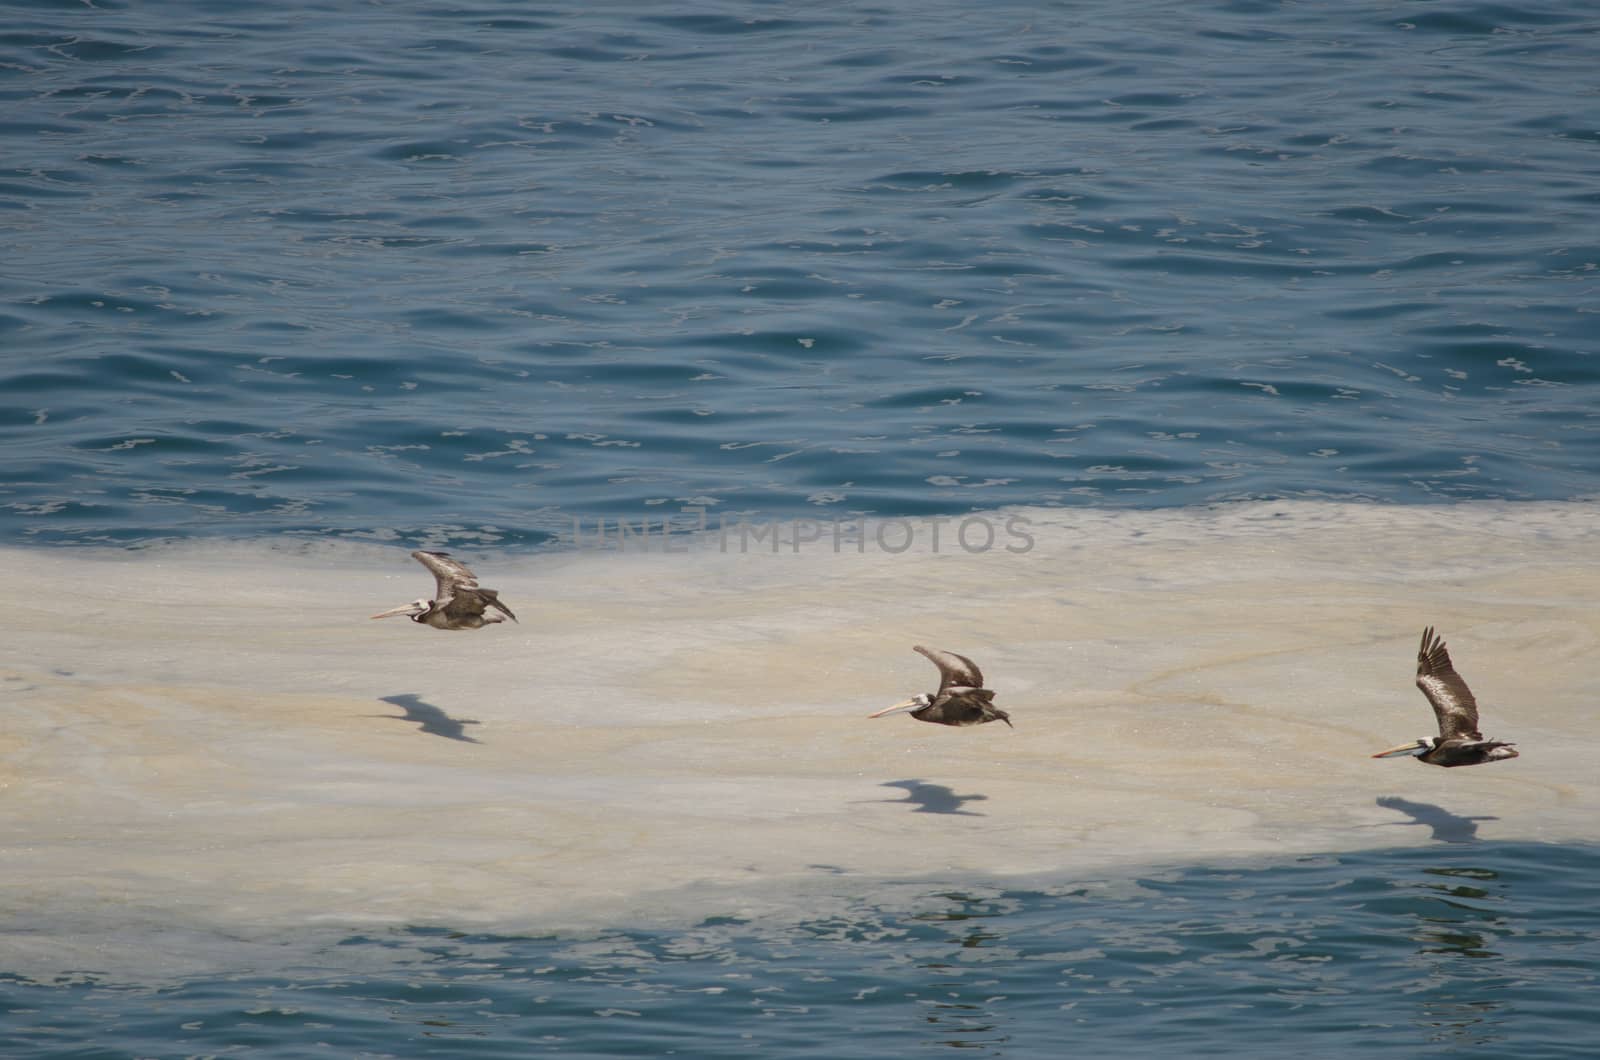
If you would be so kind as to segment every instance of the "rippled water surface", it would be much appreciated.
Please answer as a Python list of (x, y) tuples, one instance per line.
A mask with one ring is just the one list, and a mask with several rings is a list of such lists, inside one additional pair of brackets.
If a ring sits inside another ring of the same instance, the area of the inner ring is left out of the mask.
[[(0, 982), (14, 1056), (210, 1055), (477, 1056), (942, 1056), (955, 1047), (979, 1056), (1341, 1056), (1588, 1057), (1600, 1030), (1600, 936), (1594, 916), (1600, 853), (1589, 847), (1459, 842), (1391, 852), (1304, 859), (1280, 866), (1193, 869), (1113, 884), (1014, 889), (985, 885), (927, 886), (905, 907), (857, 906), (852, 912), (781, 926), (727, 919), (667, 933), (619, 931), (583, 938), (534, 939), (428, 932), (349, 938), (325, 951), (328, 967), (305, 967), (292, 979), (244, 974), (137, 989), (99, 983), (94, 973), (53, 985)], [(376, 957), (391, 963), (385, 971), (350, 971)]]
[(1187, 504), (1230, 498), (1329, 494), (1396, 501), (1593, 496), (1600, 479), (1595, 345), (1597, 19), (1590, 5), (1462, 3), (711, 3), (684, 14), (637, 4), (287, 4), (264, 8), (64, 1), (11, 5), (0, 38), (0, 532), (13, 540), (122, 542), (217, 533), (337, 532), (427, 542), (544, 543), (576, 519), (646, 517), (691, 504), (774, 516), (953, 512), (1009, 504)]
[[(661, 519), (686, 507), (772, 519), (941, 515), (1013, 505), (1182, 506), (1245, 498), (1332, 497), (1387, 502), (1590, 498), (1600, 494), (1599, 16), (1588, 2), (965, 2), (624, 4), (427, 3), (238, 5), (37, 0), (4, 5), (0, 57), (0, 538), (9, 543), (144, 543), (163, 538), (337, 536), (497, 549), (571, 544), (574, 521)], [(1584, 1057), (1600, 1039), (1595, 848), (1471, 841), (1470, 827), (1404, 850), (1182, 871), (1091, 886), (930, 881), (903, 903), (853, 898), (848, 912), (769, 923), (729, 915), (691, 928), (538, 939), (418, 931), (344, 938), (286, 969), (282, 954), (224, 938), (226, 973), (172, 977), (155, 938), (149, 980), (133, 984), (92, 967), (53, 983), (27, 981), (0, 955), (0, 1052), (7, 1056), (927, 1056), (1381, 1056)]]

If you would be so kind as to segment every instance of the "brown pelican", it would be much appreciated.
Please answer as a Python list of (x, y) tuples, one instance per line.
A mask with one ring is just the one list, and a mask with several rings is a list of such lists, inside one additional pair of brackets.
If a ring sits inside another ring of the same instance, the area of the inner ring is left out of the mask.
[(914, 650), (928, 658), (940, 669), (941, 681), (937, 693), (923, 693), (911, 699), (869, 715), (876, 718), (901, 710), (909, 710), (914, 718), (922, 721), (953, 726), (977, 725), (999, 720), (1011, 726), (1007, 713), (993, 706), (994, 692), (982, 687), (983, 677), (977, 665), (963, 655), (916, 646)]
[(1509, 743), (1484, 739), (1478, 729), (1478, 709), (1474, 696), (1463, 679), (1454, 669), (1445, 644), (1430, 626), (1424, 630), (1419, 651), (1416, 684), (1428, 699), (1438, 720), (1439, 736), (1420, 739), (1371, 756), (1377, 758), (1412, 755), (1424, 763), (1445, 767), (1472, 765), (1509, 759), (1520, 756)]
[[(488, 624), (503, 622), (505, 617), (517, 621), (512, 611), (499, 601), (497, 591), (480, 587), (475, 576), (468, 567), (444, 553), (418, 550), (410, 554), (434, 574), (436, 581), (436, 591), (434, 600), (423, 599), (370, 616), (376, 619), (405, 614), (415, 622), (446, 630), (478, 629)], [(486, 613), (486, 608), (492, 608), (502, 614)]]

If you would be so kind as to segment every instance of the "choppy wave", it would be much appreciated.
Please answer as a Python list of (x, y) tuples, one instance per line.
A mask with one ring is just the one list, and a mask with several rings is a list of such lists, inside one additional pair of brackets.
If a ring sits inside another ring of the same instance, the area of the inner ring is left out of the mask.
[(210, 535), (374, 533), (415, 544), (546, 544), (567, 518), (636, 518), (687, 502), (772, 517), (947, 514), (1011, 504), (1151, 506), (1317, 495), (1393, 502), (1593, 497), (1598, 479), (1591, 314), (1593, 133), (1574, 91), (1597, 62), (1593, 20), (1582, 5), (1293, 8), (1143, 3), (1090, 10), (926, 4), (780, 14), (730, 3), (690, 16), (635, 16), (601, 6), (559, 13), (491, 2), (435, 12), (297, 7), (282, 20), (109, 5), (37, 7), (16, 14), (0, 42), (0, 89), (6, 101), (0, 220), (11, 248), (0, 284), (0, 530), (13, 540), (114, 544)]
[(1592, 919), (1600, 857), (1593, 846), (1490, 841), (1468, 845), (1308, 857), (1269, 865), (1214, 862), (1119, 882), (1099, 881), (1035, 888), (966, 880), (912, 887), (872, 901), (841, 902), (827, 914), (772, 919), (725, 915), (674, 931), (611, 930), (561, 937), (522, 937), (423, 929), (371, 932), (296, 953), (296, 966), (266, 973), (193, 976), (152, 989), (105, 981), (88, 968), (49, 984), (0, 981), (8, 1015), (8, 1050), (19, 1059), (98, 1047), (142, 1055), (238, 1051), (447, 1052), (453, 1056), (614, 1055), (791, 1056), (866, 1052), (941, 1057), (955, 1047), (980, 1056), (1049, 1055), (1063, 1045), (1098, 1056), (1143, 1057), (1167, 1047), (1191, 1056), (1280, 1057), (1287, 1042), (1330, 1054), (1580, 1056), (1592, 1039), (1600, 941)]

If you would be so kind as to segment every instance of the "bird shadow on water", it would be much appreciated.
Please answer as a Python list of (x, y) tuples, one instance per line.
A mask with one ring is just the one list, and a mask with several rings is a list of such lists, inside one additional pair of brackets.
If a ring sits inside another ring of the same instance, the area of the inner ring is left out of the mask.
[(1432, 829), (1431, 840), (1449, 843), (1468, 843), (1476, 840), (1477, 822), (1499, 820), (1493, 816), (1475, 816), (1471, 817), (1454, 814), (1436, 805), (1411, 801), (1394, 796), (1376, 798), (1376, 804), (1387, 809), (1392, 809), (1410, 816), (1413, 820), (1405, 822), (1390, 822), (1394, 825), (1424, 825)]
[(968, 816), (985, 816), (984, 814), (963, 810), (962, 805), (967, 802), (984, 801), (989, 797), (981, 794), (958, 795), (948, 786), (928, 783), (916, 778), (886, 782), (880, 786), (905, 789), (906, 795), (905, 799), (883, 800), (877, 801), (912, 804), (916, 807), (912, 812)]
[(415, 694), (401, 694), (392, 696), (380, 697), (380, 701), (395, 705), (404, 711), (404, 715), (373, 715), (367, 716), (412, 722), (418, 724), (422, 733), (464, 742), (477, 743), (481, 742), (465, 734), (464, 726), (481, 724), (477, 720), (451, 718), (444, 710), (425, 701)]

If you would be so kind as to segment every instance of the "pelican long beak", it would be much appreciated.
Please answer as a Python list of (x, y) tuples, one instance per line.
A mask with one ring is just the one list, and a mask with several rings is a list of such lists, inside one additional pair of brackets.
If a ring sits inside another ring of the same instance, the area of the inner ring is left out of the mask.
[(1406, 744), (1397, 746), (1388, 750), (1371, 755), (1372, 758), (1387, 758), (1421, 754), (1427, 749), (1414, 741)]
[(915, 709), (923, 704), (917, 699), (913, 698), (876, 712), (869, 715), (869, 719), (881, 717), (897, 711)]
[(412, 614), (417, 613), (415, 604), (407, 604), (368, 616), (372, 619), (379, 619), (404, 614)]

